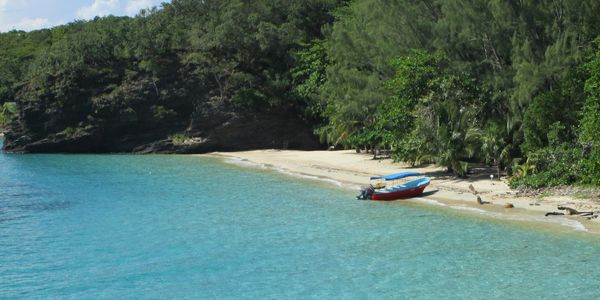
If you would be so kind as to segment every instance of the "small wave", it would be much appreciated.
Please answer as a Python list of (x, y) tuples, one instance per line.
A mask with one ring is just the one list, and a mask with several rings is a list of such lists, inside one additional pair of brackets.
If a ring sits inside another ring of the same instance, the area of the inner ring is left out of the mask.
[(463, 206), (449, 206), (454, 209), (461, 210), (469, 211), (481, 213), (484, 214), (489, 212), (486, 211), (478, 208)]
[(525, 221), (530, 222), (532, 221), (537, 222), (550, 223), (563, 226), (569, 227), (577, 231), (588, 231), (586, 227), (580, 222), (576, 220), (565, 218), (550, 218), (543, 216), (518, 215), (511, 215), (494, 212), (486, 212), (486, 214), (497, 218), (515, 221)]
[(282, 168), (272, 168), (276, 171), (289, 176), (297, 177), (306, 179), (317, 180), (332, 183), (339, 187), (341, 187), (345, 185), (341, 182), (333, 179), (316, 176), (293, 172)]
[(481, 209), (472, 207), (452, 205), (448, 205), (435, 200), (422, 198), (413, 198), (418, 202), (433, 205), (447, 207), (453, 209), (477, 213), (489, 217), (513, 221), (537, 222), (550, 223), (568, 227), (578, 231), (588, 231), (588, 229), (580, 222), (576, 220), (565, 218), (548, 218), (544, 216), (518, 215), (514, 215), (488, 211)]
[[(263, 169), (270, 169), (289, 176), (297, 177), (306, 179), (322, 181), (326, 182), (331, 183), (339, 187), (343, 187), (345, 185), (341, 182), (333, 179), (316, 176), (299, 173), (290, 171), (286, 169), (275, 167), (271, 167), (261, 163), (252, 162), (252, 161), (242, 158), (234, 157), (225, 159), (225, 162), (245, 167), (253, 167)], [(350, 186), (350, 188), (360, 189), (360, 186)]]
[(256, 167), (262, 169), (267, 169), (266, 165), (264, 164), (253, 162), (246, 159), (236, 157), (233, 157), (225, 159), (225, 162), (229, 163), (246, 167)]
[(414, 199), (418, 202), (427, 204), (432, 205), (443, 206), (447, 206), (447, 205), (436, 200), (429, 199), (423, 198), (416, 198)]
[(560, 223), (565, 226), (571, 227), (578, 231), (586, 231), (587, 233), (588, 229), (580, 222), (575, 220), (567, 219), (563, 219)]

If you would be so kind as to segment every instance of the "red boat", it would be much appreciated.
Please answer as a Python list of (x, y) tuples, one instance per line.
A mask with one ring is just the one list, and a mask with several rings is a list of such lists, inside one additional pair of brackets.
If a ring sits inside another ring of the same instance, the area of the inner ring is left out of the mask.
[(371, 177), (371, 180), (376, 180), (380, 182), (372, 184), (368, 188), (362, 189), (360, 194), (356, 198), (363, 200), (392, 200), (415, 197), (421, 195), (430, 182), (430, 178), (425, 176), (414, 180), (398, 184), (394, 184), (390, 186), (386, 186), (388, 181), (395, 181), (404, 178), (414, 176), (421, 176), (421, 174), (416, 172), (402, 172), (400, 173), (392, 174), (384, 176)]

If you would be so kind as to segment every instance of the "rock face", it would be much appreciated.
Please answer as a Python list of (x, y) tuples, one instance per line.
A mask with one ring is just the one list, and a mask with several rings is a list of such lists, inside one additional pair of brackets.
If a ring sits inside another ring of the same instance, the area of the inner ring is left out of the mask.
[(307, 125), (292, 113), (280, 111), (241, 113), (221, 105), (205, 102), (201, 105), (192, 105), (190, 99), (170, 99), (166, 101), (150, 96), (151, 90), (146, 98), (122, 100), (128, 104), (122, 106), (114, 105), (118, 100), (99, 97), (76, 105), (66, 105), (62, 107), (47, 107), (39, 103), (31, 105), (20, 103), (21, 107), (18, 118), (10, 124), (5, 136), (4, 150), (8, 152), (25, 153), (177, 153), (203, 153), (213, 151), (228, 151), (272, 148), (317, 149), (322, 147)]

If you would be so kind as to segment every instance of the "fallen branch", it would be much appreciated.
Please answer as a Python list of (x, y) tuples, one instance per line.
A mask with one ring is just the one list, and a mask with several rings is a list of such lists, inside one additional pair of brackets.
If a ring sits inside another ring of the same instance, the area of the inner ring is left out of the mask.
[(488, 201), (483, 201), (480, 196), (477, 196), (477, 202), (479, 205), (490, 204), (492, 203)]
[(559, 211), (560, 210), (564, 210), (566, 213), (566, 215), (575, 215), (586, 216), (590, 216), (594, 214), (594, 212), (581, 212), (569, 207), (562, 206), (558, 206)]

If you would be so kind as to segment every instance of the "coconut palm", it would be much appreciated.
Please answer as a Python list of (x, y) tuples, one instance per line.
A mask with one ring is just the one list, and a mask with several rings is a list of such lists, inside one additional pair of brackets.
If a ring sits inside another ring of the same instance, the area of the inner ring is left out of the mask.
[(458, 176), (462, 177), (466, 176), (468, 169), (468, 160), (474, 157), (479, 147), (481, 133), (475, 122), (475, 112), (459, 105), (458, 101), (448, 100), (436, 103), (435, 110), (437, 117), (437, 123), (435, 144), (436, 148), (435, 155), (437, 164), (447, 167), (448, 171), (453, 173)]
[(507, 165), (510, 158), (510, 150), (512, 146), (507, 142), (508, 138), (507, 128), (501, 125), (497, 122), (490, 122), (481, 138), (481, 149), (486, 163), (494, 165), (497, 169), (497, 175), (499, 179), (502, 165)]

